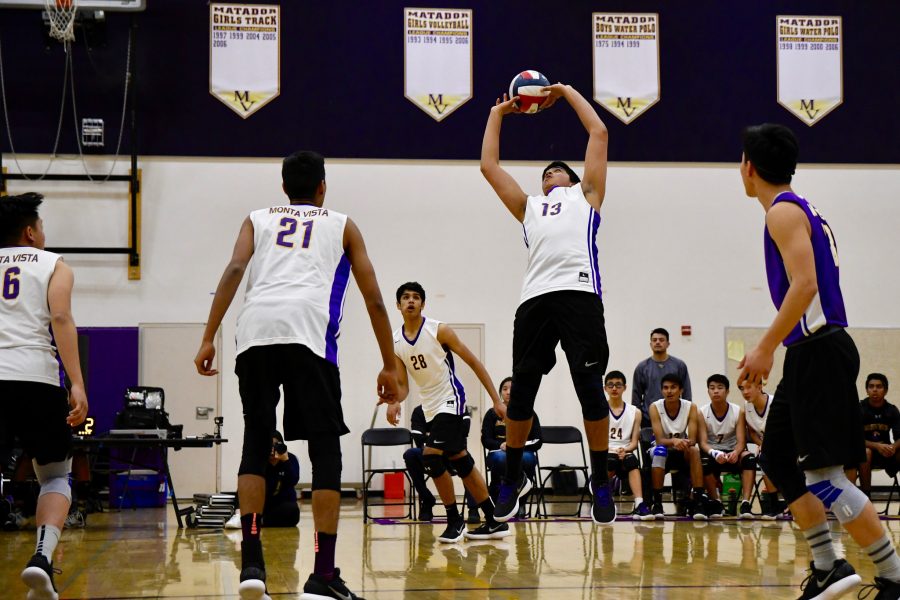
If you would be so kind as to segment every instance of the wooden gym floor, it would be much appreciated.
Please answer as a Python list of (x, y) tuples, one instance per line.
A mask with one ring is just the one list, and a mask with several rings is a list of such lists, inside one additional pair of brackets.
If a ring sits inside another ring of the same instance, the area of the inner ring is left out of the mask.
[[(442, 524), (410, 524), (400, 521), (363, 524), (360, 502), (345, 500), (338, 541), (338, 566), (354, 592), (366, 598), (415, 600), (436, 598), (497, 599), (686, 599), (723, 598), (728, 600), (796, 598), (810, 558), (801, 534), (789, 521), (715, 521), (697, 524), (686, 520), (638, 524), (623, 520), (606, 527), (595, 526), (588, 520), (526, 521), (511, 524), (513, 534), (502, 540), (441, 545), (434, 538), (444, 529)], [(236, 598), (240, 559), (240, 530), (178, 530), (171, 508), (90, 514), (86, 529), (65, 530), (55, 564), (64, 571), (55, 577), (62, 598), (109, 599), (161, 598), (172, 599)], [(313, 564), (312, 521), (308, 502), (302, 505), (300, 529), (264, 529), (269, 591), (274, 599), (298, 598)], [(0, 532), (0, 598), (25, 598), (26, 590), (18, 575), (34, 551), (34, 530), (12, 533)], [(872, 582), (873, 565), (835, 521), (831, 521), (835, 541), (866, 582)], [(895, 543), (900, 539), (900, 520), (884, 521)]]

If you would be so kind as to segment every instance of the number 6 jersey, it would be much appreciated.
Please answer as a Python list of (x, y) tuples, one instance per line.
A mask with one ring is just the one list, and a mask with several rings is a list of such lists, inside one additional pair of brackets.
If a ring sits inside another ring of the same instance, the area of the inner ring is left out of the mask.
[(254, 253), (251, 260), (244, 304), (237, 322), (236, 340), (238, 354), (253, 346), (280, 344), (302, 344), (321, 357), (338, 366), (338, 339), (346, 288), (349, 280), (351, 264), (344, 252), (343, 239), (347, 216), (332, 210), (305, 204), (277, 206), (252, 212), (249, 217), (254, 229)]
[(404, 364), (408, 373), (418, 386), (421, 403), (426, 419), (429, 423), (437, 414), (444, 413), (462, 415), (465, 409), (465, 393), (462, 385), (456, 376), (453, 355), (438, 342), (437, 338), (440, 322), (423, 316), (421, 325), (414, 339), (407, 338), (402, 325), (395, 331), (393, 337), (395, 354)]

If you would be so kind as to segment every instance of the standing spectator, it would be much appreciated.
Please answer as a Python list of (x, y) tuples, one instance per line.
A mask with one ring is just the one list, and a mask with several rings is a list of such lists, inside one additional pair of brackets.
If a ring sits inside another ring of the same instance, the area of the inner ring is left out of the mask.
[[(871, 469), (884, 469), (890, 477), (895, 476), (900, 469), (900, 410), (885, 399), (888, 388), (888, 381), (886, 376), (880, 373), (872, 373), (867, 376), (866, 385), (867, 397), (860, 401), (860, 406), (865, 443), (866, 461), (860, 464), (860, 487), (867, 496), (871, 497)], [(893, 433), (893, 444), (890, 440)]]
[(633, 377), (632, 403), (642, 411), (642, 427), (650, 427), (649, 406), (654, 402), (662, 397), (660, 393), (663, 377), (668, 374), (675, 374), (683, 383), (683, 389), (682, 398), (691, 402), (692, 397), (690, 380), (687, 365), (681, 360), (668, 354), (669, 343), (669, 332), (663, 328), (656, 328), (650, 334), (650, 346), (653, 354), (636, 366)]

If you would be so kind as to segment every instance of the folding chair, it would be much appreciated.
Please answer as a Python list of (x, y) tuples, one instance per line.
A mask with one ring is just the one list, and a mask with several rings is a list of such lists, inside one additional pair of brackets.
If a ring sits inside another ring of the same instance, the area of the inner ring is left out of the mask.
[[(406, 468), (393, 468), (373, 469), (366, 457), (367, 447), (378, 447), (401, 446), (411, 448), (413, 444), (412, 436), (409, 430), (404, 428), (392, 427), (388, 428), (374, 428), (364, 431), (361, 437), (362, 471), (364, 514), (364, 524), (371, 517), (368, 511), (370, 506), (405, 506), (409, 508), (402, 518), (414, 518), (415, 492), (412, 481)], [(401, 472), (409, 483), (410, 495), (405, 497), (403, 502), (374, 502), (370, 500), (369, 486), (375, 474), (394, 473)]]
[[(900, 500), (900, 482), (898, 482), (898, 474), (894, 474), (892, 480), (892, 484), (889, 493), (888, 499), (884, 509), (878, 513), (881, 515), (889, 515), (889, 509), (892, 502), (894, 498), (895, 492), (898, 496), (898, 500)], [(900, 515), (900, 511), (898, 511), (898, 515)]]
[[(554, 516), (579, 516), (582, 504), (591, 500), (588, 492), (589, 472), (582, 434), (580, 430), (572, 426), (542, 426), (543, 446), (551, 445), (578, 444), (581, 454), (581, 465), (559, 465), (546, 467), (541, 466), (539, 455), (536, 469), (537, 477), (540, 481), (537, 501), (537, 516), (549, 517)], [(556, 502), (562, 504), (577, 504), (575, 512), (562, 514), (550, 514), (547, 509), (544, 489), (548, 481), (556, 474), (565, 471), (574, 471), (583, 473), (585, 478), (585, 485), (580, 489), (581, 493), (578, 500), (561, 500)], [(541, 475), (546, 472), (546, 476)]]

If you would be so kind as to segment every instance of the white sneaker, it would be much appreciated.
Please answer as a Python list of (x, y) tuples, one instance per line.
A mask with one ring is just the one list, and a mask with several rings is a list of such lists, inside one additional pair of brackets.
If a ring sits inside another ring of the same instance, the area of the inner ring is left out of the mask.
[(241, 518), (240, 511), (235, 511), (234, 515), (224, 524), (224, 529), (241, 529)]

